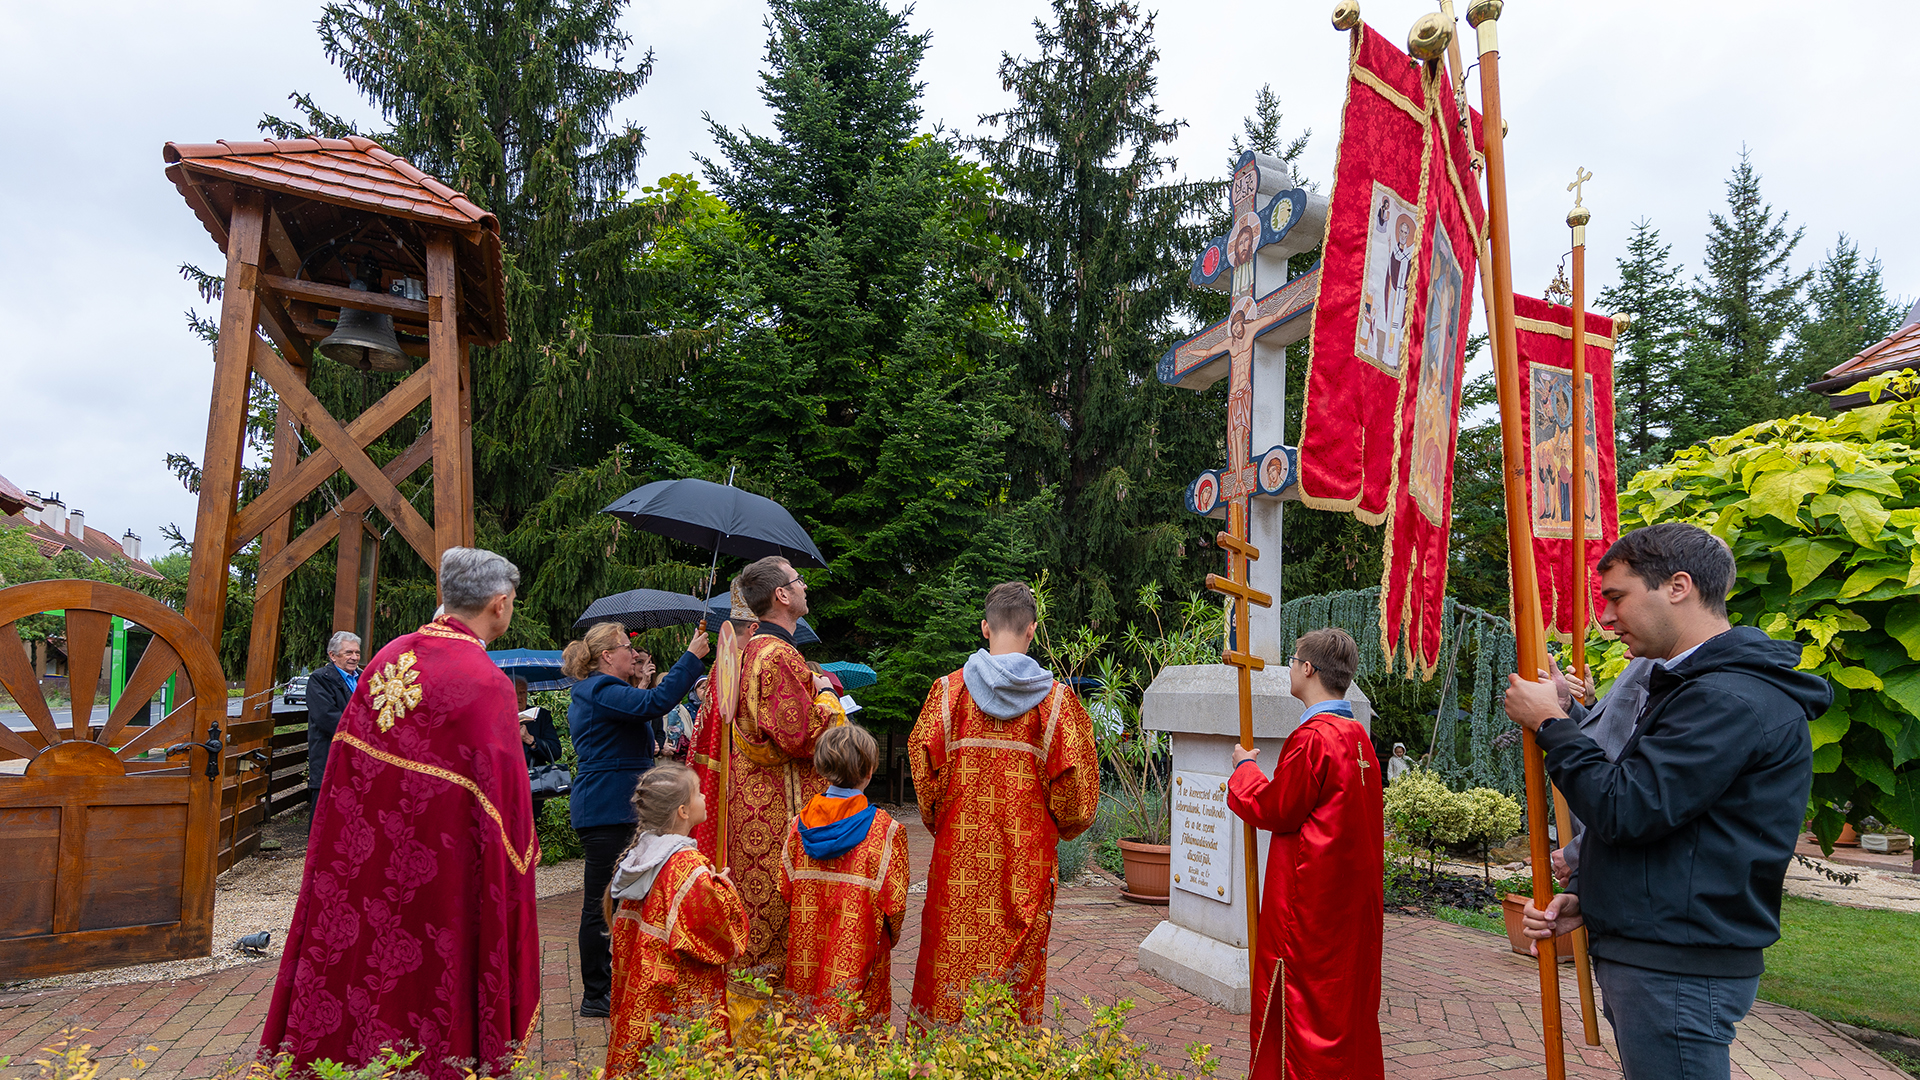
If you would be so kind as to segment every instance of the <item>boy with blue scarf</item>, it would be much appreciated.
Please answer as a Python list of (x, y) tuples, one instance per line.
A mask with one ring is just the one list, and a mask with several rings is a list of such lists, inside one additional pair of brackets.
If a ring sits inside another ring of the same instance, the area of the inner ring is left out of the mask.
[(780, 889), (789, 911), (785, 983), (796, 995), (811, 1002), (823, 1018), (844, 1029), (862, 1023), (887, 1024), (891, 1011), (890, 953), (903, 929), (908, 887), (908, 845), (900, 823), (867, 801), (864, 792), (878, 766), (878, 747), (872, 735), (858, 725), (842, 724), (822, 733), (814, 746), (814, 767), (831, 785), (823, 795), (814, 797), (790, 823), (781, 859)]

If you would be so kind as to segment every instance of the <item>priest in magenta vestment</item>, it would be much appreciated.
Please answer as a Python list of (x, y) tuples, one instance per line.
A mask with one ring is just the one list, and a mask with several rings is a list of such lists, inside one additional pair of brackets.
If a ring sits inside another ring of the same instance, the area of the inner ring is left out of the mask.
[(316, 808), (302, 882), (262, 1038), (265, 1051), (291, 1053), (297, 1071), (322, 1058), (360, 1067), (385, 1048), (408, 1044), (422, 1053), (413, 1066), (436, 1080), (463, 1078), (469, 1060), (482, 1076), (501, 1071), (538, 1019), (540, 955), (533, 872), (539, 857), (512, 682), (487, 658), (485, 645), (510, 622), (518, 571), (498, 554), (454, 547), (443, 555), (440, 586), (448, 614), (386, 645), (368, 666), (340, 721)]
[(1251, 1077), (1261, 1080), (1377, 1080), (1385, 1074), (1378, 1021), (1383, 937), (1383, 799), (1379, 768), (1367, 730), (1356, 721), (1344, 696), (1358, 662), (1357, 647), (1344, 630), (1315, 630), (1300, 639), (1290, 666), (1291, 692), (1307, 706), (1300, 725), (1287, 737), (1271, 780), (1263, 774), (1252, 752), (1234, 748), (1235, 766), (1228, 786), (1229, 808), (1245, 822), (1272, 833), (1261, 900), (1253, 990)]

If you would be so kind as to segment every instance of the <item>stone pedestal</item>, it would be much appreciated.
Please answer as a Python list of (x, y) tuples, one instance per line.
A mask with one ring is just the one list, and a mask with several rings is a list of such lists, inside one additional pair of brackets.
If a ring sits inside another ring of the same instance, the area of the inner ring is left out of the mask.
[[(1201, 797), (1184, 799), (1190, 813), (1175, 815), (1172, 867), (1184, 879), (1172, 887), (1168, 916), (1139, 947), (1139, 967), (1232, 1012), (1242, 1015), (1251, 1012), (1251, 985), (1247, 948), (1243, 825), (1228, 812), (1216, 833), (1208, 829), (1210, 798), (1232, 770), (1231, 752), (1239, 736), (1238, 671), (1224, 663), (1164, 668), (1143, 696), (1142, 715), (1145, 728), (1171, 733), (1174, 792), (1202, 791)], [(1299, 724), (1303, 706), (1290, 695), (1287, 667), (1273, 663), (1253, 675), (1253, 728), (1261, 766), (1270, 774), (1286, 736)], [(1348, 693), (1357, 720), (1370, 728), (1371, 706), (1357, 685)], [(1270, 833), (1258, 833), (1258, 849), (1263, 877)], [(1182, 830), (1183, 817), (1197, 823), (1195, 828)]]

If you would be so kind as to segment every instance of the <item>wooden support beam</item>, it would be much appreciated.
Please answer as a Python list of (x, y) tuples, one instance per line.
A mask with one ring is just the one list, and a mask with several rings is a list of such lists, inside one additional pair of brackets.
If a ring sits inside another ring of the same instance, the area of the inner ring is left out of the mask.
[(242, 188), (236, 194), (228, 242), (228, 265), (224, 288), (206, 446), (202, 461), (201, 489), (194, 533), (195, 551), (184, 608), (186, 617), (212, 642), (222, 639), (229, 575), (230, 534), (241, 472), (251, 359), (257, 339), (254, 328), (258, 318), (257, 288), (264, 230), (264, 197), (258, 190)]
[[(256, 578), (259, 588), (282, 581), (295, 569), (317, 553), (337, 535), (344, 515), (360, 515), (373, 506), (370, 495), (363, 491), (355, 491), (342, 501), (335, 514), (324, 515), (279, 553), (261, 562)], [(385, 467), (383, 474), (396, 485), (429, 461), (432, 451), (432, 431), (430, 427), (423, 432), (409, 448)]]
[[(258, 496), (237, 514), (233, 532), (235, 546), (242, 546), (264, 531), (270, 523), (283, 517), (341, 467), (335, 454), (323, 444), (282, 480), (276, 471), (267, 491)], [(363, 449), (388, 431), (430, 396), (430, 375), (423, 369), (416, 372), (347, 425), (346, 432), (355, 446)]]
[[(434, 532), (361, 448), (341, 423), (333, 417), (296, 376), (293, 369), (257, 336), (248, 335), (254, 346), (254, 367), (280, 395), (282, 409), (289, 409), (335, 457), (360, 488), (368, 493), (374, 505), (422, 556), (438, 566)], [(443, 486), (436, 482), (436, 493)]]
[(340, 515), (332, 629), (336, 632), (344, 631), (357, 633), (357, 610), (360, 591), (360, 577), (365, 518), (364, 514), (344, 515)]
[(381, 291), (362, 291), (315, 281), (299, 280), (279, 275), (268, 274), (263, 277), (264, 286), (287, 299), (303, 300), (334, 307), (344, 307), (418, 319), (427, 318), (430, 323), (428, 303)]
[(458, 315), (459, 301), (453, 237), (444, 232), (429, 234), (426, 247), (428, 331), (430, 355), (426, 370), (431, 373), (434, 426), (434, 554), (429, 563), (437, 568), (440, 554), (448, 548), (464, 545), (472, 530), (472, 506), (465, 501), (465, 456), (466, 434), (462, 429), (461, 357), (466, 349), (459, 336)]

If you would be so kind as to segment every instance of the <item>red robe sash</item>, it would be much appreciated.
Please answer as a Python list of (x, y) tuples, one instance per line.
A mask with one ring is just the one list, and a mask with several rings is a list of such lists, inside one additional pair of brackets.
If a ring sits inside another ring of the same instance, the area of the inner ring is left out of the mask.
[(1099, 770), (1089, 718), (1073, 692), (1060, 682), (1038, 706), (1006, 722), (987, 715), (973, 704), (960, 671), (935, 682), (909, 739), (909, 756), (922, 816), (935, 838), (912, 1001), (915, 1010), (936, 1022), (958, 1022), (967, 988), (980, 977), (1009, 983), (1028, 1023), (1039, 1023), (1044, 1006), (1047, 944), (1057, 887), (1056, 841), (1078, 837), (1094, 820), (1099, 801)]
[(1366, 729), (1352, 719), (1324, 712), (1309, 719), (1287, 737), (1271, 781), (1256, 766), (1239, 766), (1229, 780), (1229, 806), (1242, 820), (1272, 833), (1265, 872), (1253, 986), (1253, 1077), (1298, 1080), (1375, 1080), (1385, 1073), (1378, 1020), (1383, 938), (1383, 815), (1380, 770)]
[[(907, 838), (899, 821), (877, 809), (866, 837), (852, 849), (826, 861), (813, 860), (804, 850), (797, 821), (790, 827), (783, 846), (780, 892), (790, 911), (785, 985), (817, 1008), (819, 1017), (844, 1029), (859, 1023), (887, 1024), (892, 1010), (890, 953), (902, 933), (907, 904), (909, 871)], [(865, 798), (843, 800), (842, 811)]]
[(541, 955), (532, 873), (539, 856), (512, 684), (486, 656), (484, 643), (455, 618), (444, 617), (390, 643), (367, 666), (338, 726), (315, 815), (301, 887), (262, 1037), (266, 1051), (290, 1051), (298, 1068), (322, 1058), (357, 1066), (406, 1041), (424, 1052), (415, 1066), (437, 1080), (465, 1077), (448, 1059), (476, 1059), (483, 1076), (501, 1068), (537, 1022)]

